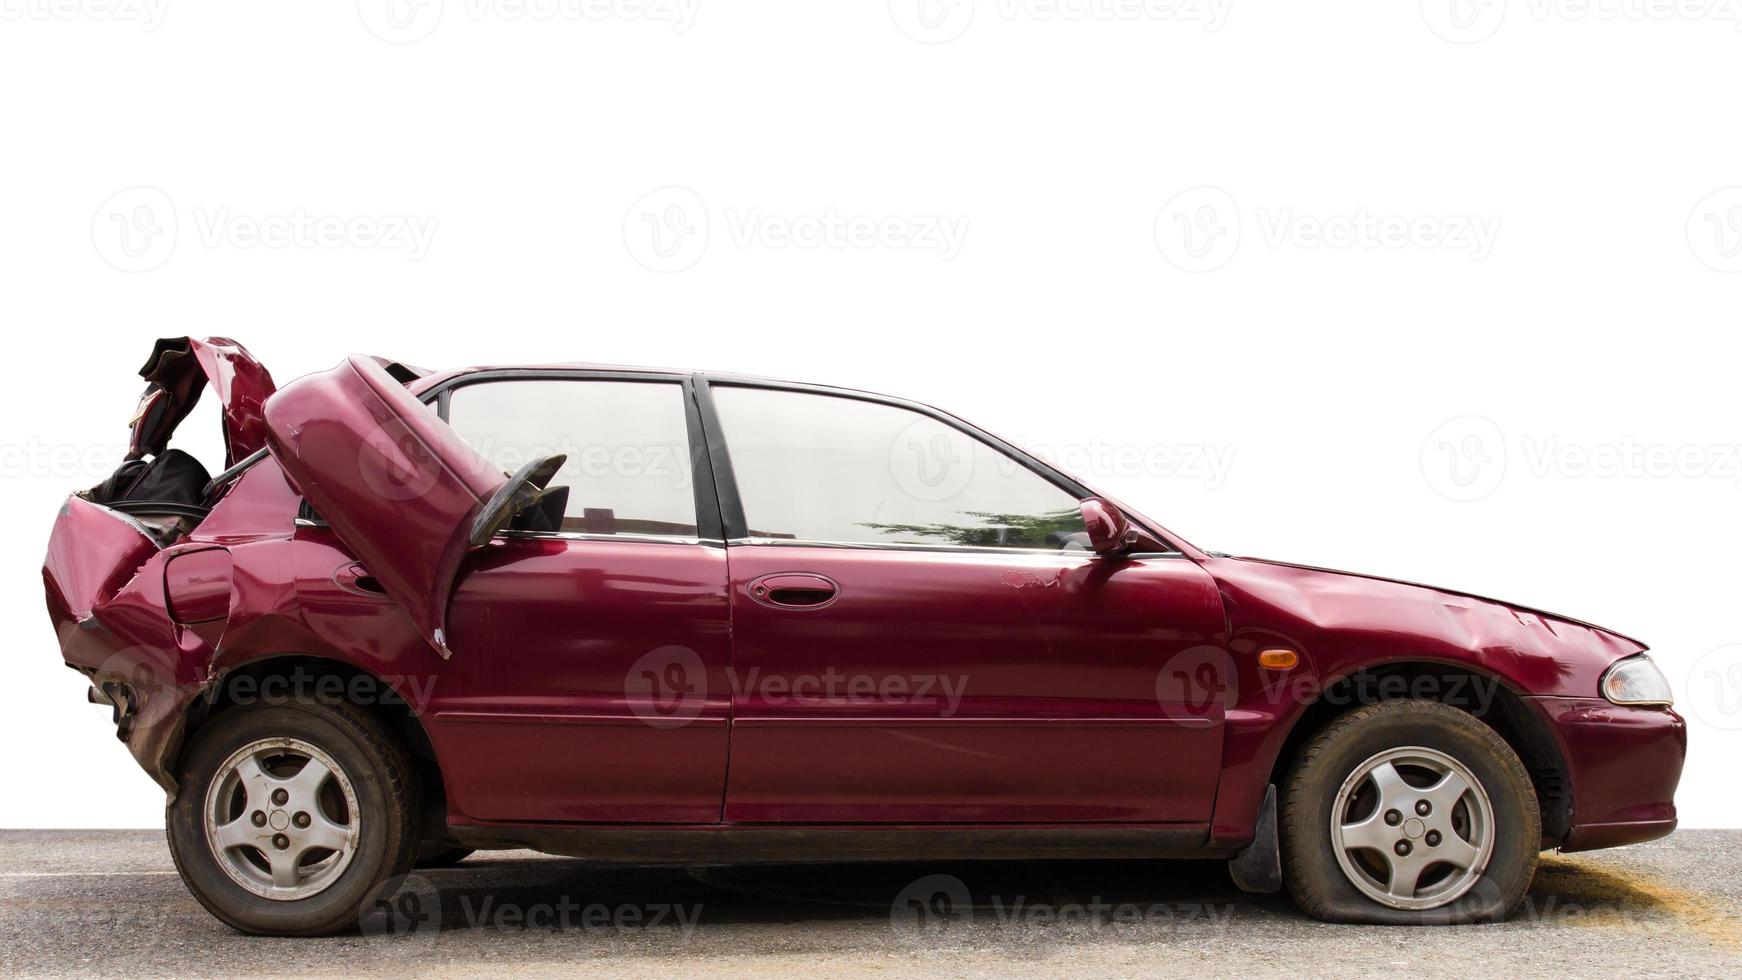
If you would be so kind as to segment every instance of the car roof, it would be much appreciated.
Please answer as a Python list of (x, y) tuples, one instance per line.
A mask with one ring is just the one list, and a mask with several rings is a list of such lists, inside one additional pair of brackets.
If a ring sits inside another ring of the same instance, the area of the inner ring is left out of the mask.
[(436, 371), (421, 376), (407, 386), (415, 395), (471, 376), (483, 374), (557, 374), (571, 372), (598, 372), (666, 376), (676, 379), (691, 377), (705, 377), (714, 381), (824, 389), (851, 394), (866, 395), (893, 401), (912, 401), (902, 396), (817, 382), (725, 371), (587, 362), (559, 362), (536, 364), (505, 364), (473, 366)]

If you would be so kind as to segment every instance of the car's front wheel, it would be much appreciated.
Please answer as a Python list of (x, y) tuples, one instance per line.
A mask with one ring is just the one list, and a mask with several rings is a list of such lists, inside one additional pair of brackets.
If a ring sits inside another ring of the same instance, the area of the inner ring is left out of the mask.
[(1398, 699), (1350, 711), (1328, 725), (1305, 744), (1285, 785), (1280, 827), (1289, 891), (1305, 912), (1330, 921), (1411, 924), (1464, 923), (1501, 920), (1520, 904), (1533, 877), (1540, 845), (1540, 815), (1529, 775), (1515, 752), (1492, 728), (1466, 712), (1436, 702)]
[(165, 810), (169, 843), (178, 871), (197, 899), (218, 918), (244, 932), (281, 935), (317, 935), (353, 928), (382, 883), (409, 870), (417, 842), (411, 769), (401, 749), (373, 718), (350, 704), (298, 699), (279, 705), (229, 708), (199, 731), (182, 764), (179, 793)]

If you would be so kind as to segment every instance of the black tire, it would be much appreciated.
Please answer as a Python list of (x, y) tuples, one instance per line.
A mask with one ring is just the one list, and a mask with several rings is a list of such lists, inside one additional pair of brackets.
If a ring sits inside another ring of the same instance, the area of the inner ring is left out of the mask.
[[(196, 899), (213, 915), (240, 931), (253, 934), (289, 936), (323, 935), (358, 928), (359, 917), (387, 880), (408, 872), (418, 842), (416, 786), (408, 760), (397, 742), (368, 714), (348, 703), (299, 698), (280, 704), (234, 708), (217, 715), (195, 737), (179, 768), (179, 794), (166, 808), (167, 837), (176, 868)], [(232, 753), (258, 739), (292, 737), (322, 749), (346, 772), (355, 790), (360, 829), (356, 850), (348, 865), (328, 887), (313, 896), (292, 901), (269, 900), (238, 885), (219, 863), (206, 839), (203, 812), (209, 785)]]
[[(1454, 924), (1504, 920), (1521, 903), (1531, 883), (1541, 845), (1540, 812), (1529, 774), (1515, 752), (1494, 730), (1473, 715), (1435, 701), (1395, 700), (1355, 709), (1335, 719), (1306, 743), (1286, 780), (1279, 822), (1287, 888), (1298, 905), (1315, 918), (1332, 922), (1413, 925)], [(1435, 908), (1411, 911), (1383, 905), (1357, 888), (1339, 864), (1330, 834), (1333, 807), (1343, 782), (1367, 760), (1380, 753), (1405, 746), (1427, 747), (1454, 758), (1473, 774), (1487, 794), (1494, 813), (1494, 846), (1482, 876), (1461, 897)]]
[(424, 842), (418, 849), (414, 865), (417, 869), (429, 869), (453, 867), (474, 853), (474, 849), (445, 844), (438, 842)]

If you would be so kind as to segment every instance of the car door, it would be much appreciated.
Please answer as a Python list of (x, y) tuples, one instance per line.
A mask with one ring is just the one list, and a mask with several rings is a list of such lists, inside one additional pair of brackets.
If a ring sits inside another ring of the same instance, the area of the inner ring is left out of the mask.
[(1052, 823), (1057, 822), (1203, 823), (1209, 817), (1220, 759), (1223, 705), (1198, 668), (1225, 648), (1225, 618), (1215, 583), (1200, 567), (1152, 539), (1139, 546), (1147, 552), (1107, 560), (1088, 551), (1078, 502), (1088, 491), (952, 419), (904, 403), (826, 390), (713, 382), (702, 389), (729, 540), (733, 626), (733, 728), (725, 817), (738, 822)]
[[(459, 822), (615, 822), (712, 823), (720, 820), (727, 756), (729, 633), (726, 564), (715, 499), (688, 381), (681, 376), (601, 372), (489, 372), (467, 375), (424, 393), (440, 410), (423, 405), (370, 361), (356, 358), (332, 372), (296, 382), (268, 406), (268, 422), (294, 481), (376, 582), (405, 608), (425, 638), (447, 657), (422, 719), (441, 759), (450, 819)], [(467, 538), (477, 516), (508, 482), (502, 474), (556, 453), (567, 458), (553, 478), (542, 521), (521, 520), (472, 547)], [(668, 661), (687, 673), (677, 686), (690, 694), (675, 700), (668, 689)]]

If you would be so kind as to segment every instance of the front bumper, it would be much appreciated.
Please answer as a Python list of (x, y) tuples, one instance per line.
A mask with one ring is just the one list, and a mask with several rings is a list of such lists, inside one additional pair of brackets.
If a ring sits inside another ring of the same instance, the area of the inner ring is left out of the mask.
[(1590, 850), (1652, 840), (1668, 835), (1677, 825), (1674, 797), (1684, 763), (1687, 740), (1686, 722), (1671, 709), (1620, 706), (1599, 698), (1536, 697), (1529, 699), (1548, 721), (1565, 761), (1572, 805), (1571, 830), (1559, 846), (1562, 851)]

